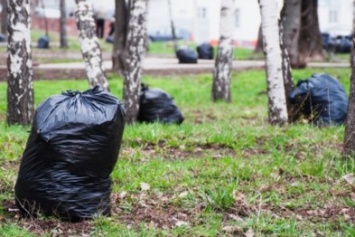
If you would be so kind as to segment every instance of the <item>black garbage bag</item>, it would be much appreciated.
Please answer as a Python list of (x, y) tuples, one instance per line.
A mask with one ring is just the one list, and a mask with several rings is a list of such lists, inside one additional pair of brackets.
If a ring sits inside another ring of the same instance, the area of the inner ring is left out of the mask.
[(37, 48), (42, 49), (48, 49), (49, 47), (50, 40), (48, 36), (41, 36), (38, 40), (37, 44)]
[(15, 189), (15, 200), (18, 207), (25, 216), (35, 216), (39, 213), (49, 216), (54, 216), (63, 220), (76, 221), (91, 218), (95, 215), (110, 215), (111, 173), (117, 161), (124, 127), (124, 111), (119, 101), (113, 96), (99, 87), (84, 92), (70, 91), (51, 97), (42, 103), (36, 111), (31, 131), (21, 162)]
[(114, 40), (113, 36), (109, 35), (111, 36), (107, 36), (105, 39), (106, 42), (109, 43), (113, 43), (114, 41)]
[(214, 50), (211, 44), (207, 43), (205, 43), (198, 45), (196, 49), (197, 51), (199, 60), (200, 59), (213, 59), (214, 57)]
[(5, 34), (1, 34), (0, 32), (0, 42), (7, 42), (7, 36)]
[(289, 95), (290, 102), (300, 109), (300, 112), (315, 125), (319, 126), (336, 125), (340, 125), (344, 123), (347, 115), (348, 98), (343, 87), (338, 80), (327, 74), (320, 73), (312, 75), (309, 79), (299, 81), (296, 88)]
[(179, 61), (179, 63), (184, 64), (196, 64), (198, 59), (198, 56), (196, 52), (192, 49), (185, 46), (177, 49), (176, 54), (177, 57)]
[(143, 84), (142, 83), (142, 87), (140, 95), (140, 106), (138, 118), (138, 122), (151, 122), (149, 123), (158, 122), (170, 124), (174, 123), (179, 124), (183, 123), (184, 118), (182, 114), (174, 102), (172, 97), (170, 97), (167, 93), (162, 90), (154, 88), (150, 90), (147, 85)]

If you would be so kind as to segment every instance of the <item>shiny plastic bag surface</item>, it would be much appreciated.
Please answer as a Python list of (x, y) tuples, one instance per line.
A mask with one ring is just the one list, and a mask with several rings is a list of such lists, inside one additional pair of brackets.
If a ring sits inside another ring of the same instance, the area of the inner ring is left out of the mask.
[(155, 122), (159, 122), (168, 124), (175, 123), (180, 124), (183, 122), (184, 118), (181, 112), (174, 102), (172, 97), (170, 97), (167, 93), (160, 89), (154, 88), (150, 89), (143, 83), (140, 96), (140, 108), (138, 117), (138, 121), (143, 122), (148, 122), (152, 123)]
[(111, 174), (118, 158), (124, 126), (124, 111), (120, 103), (114, 96), (98, 87), (84, 92), (70, 91), (50, 97), (37, 108), (31, 130), (21, 162), (18, 177), (15, 188), (15, 197), (16, 203), (22, 213), (28, 216), (34, 216), (38, 213), (54, 216), (65, 220), (76, 221), (91, 218), (95, 215), (110, 215)]
[(327, 74), (320, 73), (312, 75), (309, 79), (299, 81), (296, 88), (290, 93), (289, 98), (291, 103), (297, 106), (299, 106), (300, 110), (305, 117), (310, 119), (310, 122), (317, 126), (340, 125), (344, 123), (347, 115), (348, 98), (343, 87), (337, 79)]

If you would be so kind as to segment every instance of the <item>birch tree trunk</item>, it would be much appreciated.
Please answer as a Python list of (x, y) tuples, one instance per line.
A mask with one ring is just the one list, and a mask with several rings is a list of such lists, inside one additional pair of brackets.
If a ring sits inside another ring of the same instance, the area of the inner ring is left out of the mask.
[(176, 36), (175, 27), (172, 14), (172, 9), (171, 0), (168, 0), (169, 15), (170, 19), (170, 23), (172, 36), (174, 49), (175, 53), (177, 50), (177, 41)]
[(148, 3), (148, 0), (132, 0), (129, 11), (130, 13), (130, 17), (128, 25), (127, 45), (124, 54), (124, 68), (123, 72), (124, 78), (124, 90), (123, 94), (124, 104), (126, 112), (126, 122), (130, 124), (136, 122), (139, 110), (139, 99), (141, 79), (142, 69), (142, 61), (144, 57), (145, 52), (146, 30), (146, 15)]
[(0, 33), (5, 34), (6, 36), (7, 32), (7, 0), (1, 0), (2, 11), (1, 13), (0, 20), (1, 24), (0, 29), (1, 30)]
[(288, 95), (292, 92), (295, 87), (292, 76), (292, 70), (288, 52), (285, 45), (284, 44), (284, 29), (281, 19), (279, 22), (279, 32), (280, 46), (282, 58), (282, 67), (283, 79), (285, 91), (285, 96), (287, 109), (288, 119), (289, 122), (293, 122), (297, 120), (297, 118), (301, 115), (299, 110), (292, 105), (289, 99)]
[(263, 48), (262, 33), (261, 25), (260, 24), (258, 31), (258, 36), (255, 48), (254, 49), (254, 53), (258, 53), (263, 52)]
[(67, 38), (67, 27), (66, 20), (67, 22), (66, 11), (66, 7), (65, 0), (60, 0), (60, 48), (66, 48), (68, 47)]
[(231, 101), (230, 84), (231, 78), (231, 74), (233, 59), (233, 38), (235, 15), (235, 9), (234, 0), (221, 0), (220, 23), (220, 35), (218, 47), (218, 51), (215, 62), (215, 66), (213, 75), (212, 96), (213, 101), (222, 100), (229, 102)]
[(352, 70), (351, 77), (350, 91), (348, 109), (347, 117), (345, 125), (345, 136), (344, 141), (343, 154), (346, 156), (354, 156), (355, 154), (355, 1), (353, 1), (353, 24), (352, 41), (351, 62), (351, 66)]
[(29, 0), (19, 1), (13, 0), (9, 0), (7, 5), (9, 12), (7, 20), (8, 22), (8, 50), (7, 65), (8, 69), (7, 78), (8, 83), (7, 96), (7, 124), (19, 124), (26, 125), (31, 123), (33, 118), (34, 106), (32, 76), (33, 75), (32, 68), (31, 49), (30, 42), (30, 7)]
[(122, 56), (124, 52), (126, 45), (128, 30), (129, 13), (129, 9), (131, 4), (131, 0), (129, 0), (126, 4), (126, 0), (115, 0), (115, 22), (114, 39), (112, 57), (113, 72), (114, 71), (118, 73), (123, 73), (123, 69), (124, 65), (123, 61), (124, 59)]
[[(43, 14), (43, 15), (42, 19), (43, 18), (45, 26), (45, 34), (48, 38), (49, 36), (48, 21), (47, 15), (45, 14)], [(41, 7), (43, 11), (43, 13), (46, 11), (45, 5), (43, 0), (41, 0)]]
[(108, 90), (109, 85), (103, 68), (102, 61), (102, 54), (98, 39), (96, 35), (95, 28), (95, 24), (93, 16), (93, 11), (91, 3), (87, 0), (75, 0), (77, 7), (75, 14), (76, 23), (79, 34), (79, 40), (81, 45), (81, 49), (83, 57), (85, 63), (85, 67), (90, 86), (92, 88), (97, 85), (100, 85), (103, 89)]
[(282, 66), (282, 53), (280, 47), (278, 20), (278, 11), (277, 0), (259, 0), (263, 38), (264, 50), (266, 61), (266, 68), (268, 100), (269, 122), (273, 125), (278, 125), (287, 124), (288, 118), (286, 103)]

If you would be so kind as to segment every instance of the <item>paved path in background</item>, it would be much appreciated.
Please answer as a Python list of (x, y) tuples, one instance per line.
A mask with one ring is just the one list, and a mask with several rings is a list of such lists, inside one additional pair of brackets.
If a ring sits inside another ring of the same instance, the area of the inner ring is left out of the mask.
[[(179, 64), (177, 58), (168, 58), (146, 57), (143, 63), (143, 73), (146, 75), (178, 75), (200, 73), (211, 73), (214, 68), (214, 60), (199, 60), (197, 64)], [(83, 62), (71, 62), (69, 63), (37, 64), (33, 66), (35, 80), (41, 80), (46, 79), (46, 80), (71, 78), (72, 79), (78, 79), (85, 78), (86, 75)], [(246, 60), (241, 61), (235, 60), (233, 63), (233, 70), (238, 71), (252, 69), (263, 69), (265, 64), (264, 61), (244, 61)], [(308, 63), (308, 67), (317, 68), (325, 68), (329, 67), (338, 68), (350, 68), (350, 63), (337, 63), (317, 62)], [(6, 80), (6, 65), (0, 65), (0, 81)], [(106, 71), (111, 71), (112, 65), (112, 61), (108, 60), (103, 62)]]
[[(146, 57), (143, 62), (143, 67), (145, 71), (154, 70), (185, 69), (214, 69), (214, 60), (198, 60), (198, 64), (179, 64), (177, 59), (173, 58), (154, 58)], [(35, 68), (42, 69), (84, 69), (84, 62), (71, 62), (69, 63), (62, 63), (42, 64), (36, 65)], [(240, 69), (257, 68), (264, 67), (265, 64), (264, 61), (248, 60), (250, 61), (245, 60), (241, 61), (235, 60), (233, 63), (233, 69)], [(312, 62), (306, 64), (310, 67), (317, 68), (334, 67), (339, 68), (350, 67), (350, 63)], [(110, 70), (112, 67), (112, 61), (104, 61), (104, 65), (105, 69)], [(5, 65), (1, 65), (0, 68), (2, 67), (5, 68)]]

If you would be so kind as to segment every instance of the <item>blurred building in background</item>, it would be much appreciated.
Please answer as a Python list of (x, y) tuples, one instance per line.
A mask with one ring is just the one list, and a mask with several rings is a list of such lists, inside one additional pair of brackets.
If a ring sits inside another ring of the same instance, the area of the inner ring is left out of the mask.
[[(176, 28), (177, 36), (181, 39), (188, 40), (192, 40), (198, 43), (206, 42), (217, 43), (219, 38), (220, 0), (171, 0), (172, 8), (172, 15)], [(323, 33), (328, 33), (333, 37), (340, 35), (349, 35), (352, 29), (353, 7), (353, 0), (318, 0), (318, 8), (320, 28)], [(235, 32), (234, 39), (237, 46), (246, 47), (254, 47), (257, 39), (260, 22), (260, 16), (258, 0), (235, 0)], [(169, 12), (167, 0), (149, 0), (148, 25), (148, 32), (152, 41), (161, 41), (171, 39), (171, 33)], [(60, 15), (59, 10), (59, 0), (43, 0), (44, 8), (42, 6), (41, 1), (37, 1), (39, 4), (35, 8), (34, 16), (40, 18), (45, 16), (53, 21), (51, 30), (56, 30), (58, 24), (54, 24), (54, 19), (58, 19)], [(115, 4), (115, 0), (90, 0), (95, 8), (99, 4), (104, 7), (106, 12), (107, 26), (114, 13)], [(70, 16), (75, 12), (75, 0), (66, 1), (67, 15)], [(69, 16), (68, 23), (70, 34), (75, 34), (75, 22), (71, 21)], [(34, 27), (42, 27), (42, 21), (38, 20), (33, 20)], [(280, 11), (282, 7), (283, 0), (278, 0)]]

